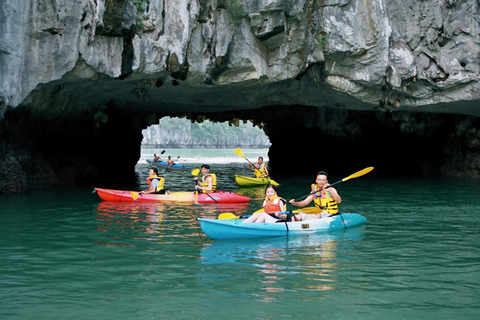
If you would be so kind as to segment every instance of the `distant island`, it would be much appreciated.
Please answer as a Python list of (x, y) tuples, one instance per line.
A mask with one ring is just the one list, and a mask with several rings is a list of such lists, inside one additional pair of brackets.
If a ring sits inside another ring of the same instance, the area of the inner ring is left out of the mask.
[(214, 123), (210, 121), (205, 121), (202, 123), (191, 123), (191, 121), (185, 118), (173, 118), (167, 117), (161, 119), (158, 125), (153, 125), (142, 131), (143, 136), (142, 147), (151, 148), (233, 148), (237, 147), (250, 148), (269, 148), (271, 144), (268, 138), (263, 131), (249, 122), (245, 123), (241, 123), (237, 126), (230, 125), (226, 122), (220, 123)]

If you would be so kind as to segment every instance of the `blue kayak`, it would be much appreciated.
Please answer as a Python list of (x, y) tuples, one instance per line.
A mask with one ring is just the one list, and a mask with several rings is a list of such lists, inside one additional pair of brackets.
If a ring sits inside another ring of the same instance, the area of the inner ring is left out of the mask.
[(269, 223), (244, 223), (242, 219), (221, 219), (197, 218), (204, 233), (209, 237), (213, 239), (238, 239), (249, 238), (272, 237), (306, 234), (310, 234), (320, 232), (326, 232), (338, 230), (342, 230), (365, 224), (367, 219), (361, 215), (356, 213), (343, 213), (338, 215), (326, 218), (308, 220), (306, 221)]
[(149, 159), (145, 160), (150, 164), (167, 168), (183, 170), (191, 170), (194, 168), (190, 167), (177, 164), (174, 164), (170, 166), (168, 166), (166, 161), (155, 162)]

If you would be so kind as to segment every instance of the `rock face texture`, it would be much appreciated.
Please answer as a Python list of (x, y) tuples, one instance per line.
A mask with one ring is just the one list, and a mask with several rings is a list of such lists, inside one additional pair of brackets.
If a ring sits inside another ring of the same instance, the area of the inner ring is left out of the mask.
[[(480, 101), (480, 2), (476, 0), (457, 1), (453, 0), (357, 0), (87, 0), (65, 1), (20, 0), (0, 2), (0, 169), (8, 163), (17, 163), (19, 172), (35, 170), (46, 184), (98, 179), (112, 169), (126, 172), (125, 177), (133, 176), (133, 167), (139, 156), (141, 130), (164, 116), (206, 117), (217, 120), (250, 119), (266, 130), (273, 145), (270, 157), (272, 165), (285, 148), (308, 150), (308, 155), (314, 156), (318, 147), (324, 150), (325, 158), (314, 166), (338, 168), (350, 163), (352, 157), (368, 148), (370, 158), (386, 166), (391, 157), (381, 157), (388, 151), (395, 151), (394, 145), (409, 146), (412, 138), (417, 156), (409, 158), (415, 171), (430, 171), (456, 175), (479, 177)], [(124, 156), (120, 162), (113, 164), (110, 157), (120, 149)], [(347, 152), (338, 147), (325, 151), (332, 143), (353, 146)], [(367, 142), (374, 138), (385, 148), (379, 150)], [(21, 164), (37, 162), (36, 169)], [(3, 169), (1, 175), (15, 179)], [(312, 144), (312, 135), (320, 146)], [(426, 150), (436, 155), (433, 160)]]

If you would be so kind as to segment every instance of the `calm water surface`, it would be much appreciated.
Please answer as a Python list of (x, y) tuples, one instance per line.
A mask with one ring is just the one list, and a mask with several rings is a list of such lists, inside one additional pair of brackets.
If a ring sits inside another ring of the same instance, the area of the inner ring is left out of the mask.
[[(215, 217), (222, 212), (250, 213), (261, 206), (264, 191), (260, 188), (238, 188), (233, 181), (233, 174), (248, 174), (244, 159), (238, 162), (212, 161), (211, 169), (219, 175), (219, 188), (251, 196), (251, 203), (232, 205), (175, 205), (148, 203), (124, 203), (104, 202), (88, 187), (56, 188), (0, 197), (0, 319), (77, 319), (81, 318), (124, 319), (273, 319), (280, 318), (389, 319), (477, 319), (480, 314), (480, 181), (440, 179), (382, 178), (374, 171), (366, 176), (339, 184), (337, 188), (343, 198), (341, 211), (362, 213), (369, 220), (364, 227), (326, 234), (258, 240), (211, 241), (201, 231), (194, 217)], [(313, 177), (279, 178), (272, 177), (280, 183), (279, 194), (288, 199), (307, 194)], [(189, 172), (165, 171), (166, 186), (172, 190), (192, 190), (192, 177)], [(123, 187), (136, 190), (145, 189), (147, 165), (138, 163), (138, 184)], [(354, 172), (338, 172), (329, 177), (332, 183)]]

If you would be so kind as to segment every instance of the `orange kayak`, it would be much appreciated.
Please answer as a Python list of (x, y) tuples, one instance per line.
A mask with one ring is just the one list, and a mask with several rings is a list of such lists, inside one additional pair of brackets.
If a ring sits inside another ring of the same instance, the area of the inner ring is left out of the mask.
[(193, 191), (181, 192), (172, 192), (169, 194), (141, 194), (134, 191), (118, 190), (98, 188), (94, 188), (97, 192), (101, 199), (108, 201), (128, 201), (151, 202), (160, 202), (165, 203), (172, 202), (195, 203), (195, 202), (202, 203), (245, 203), (251, 200), (250, 198), (233, 192), (223, 191), (218, 191), (206, 194), (202, 193), (197, 194)]

